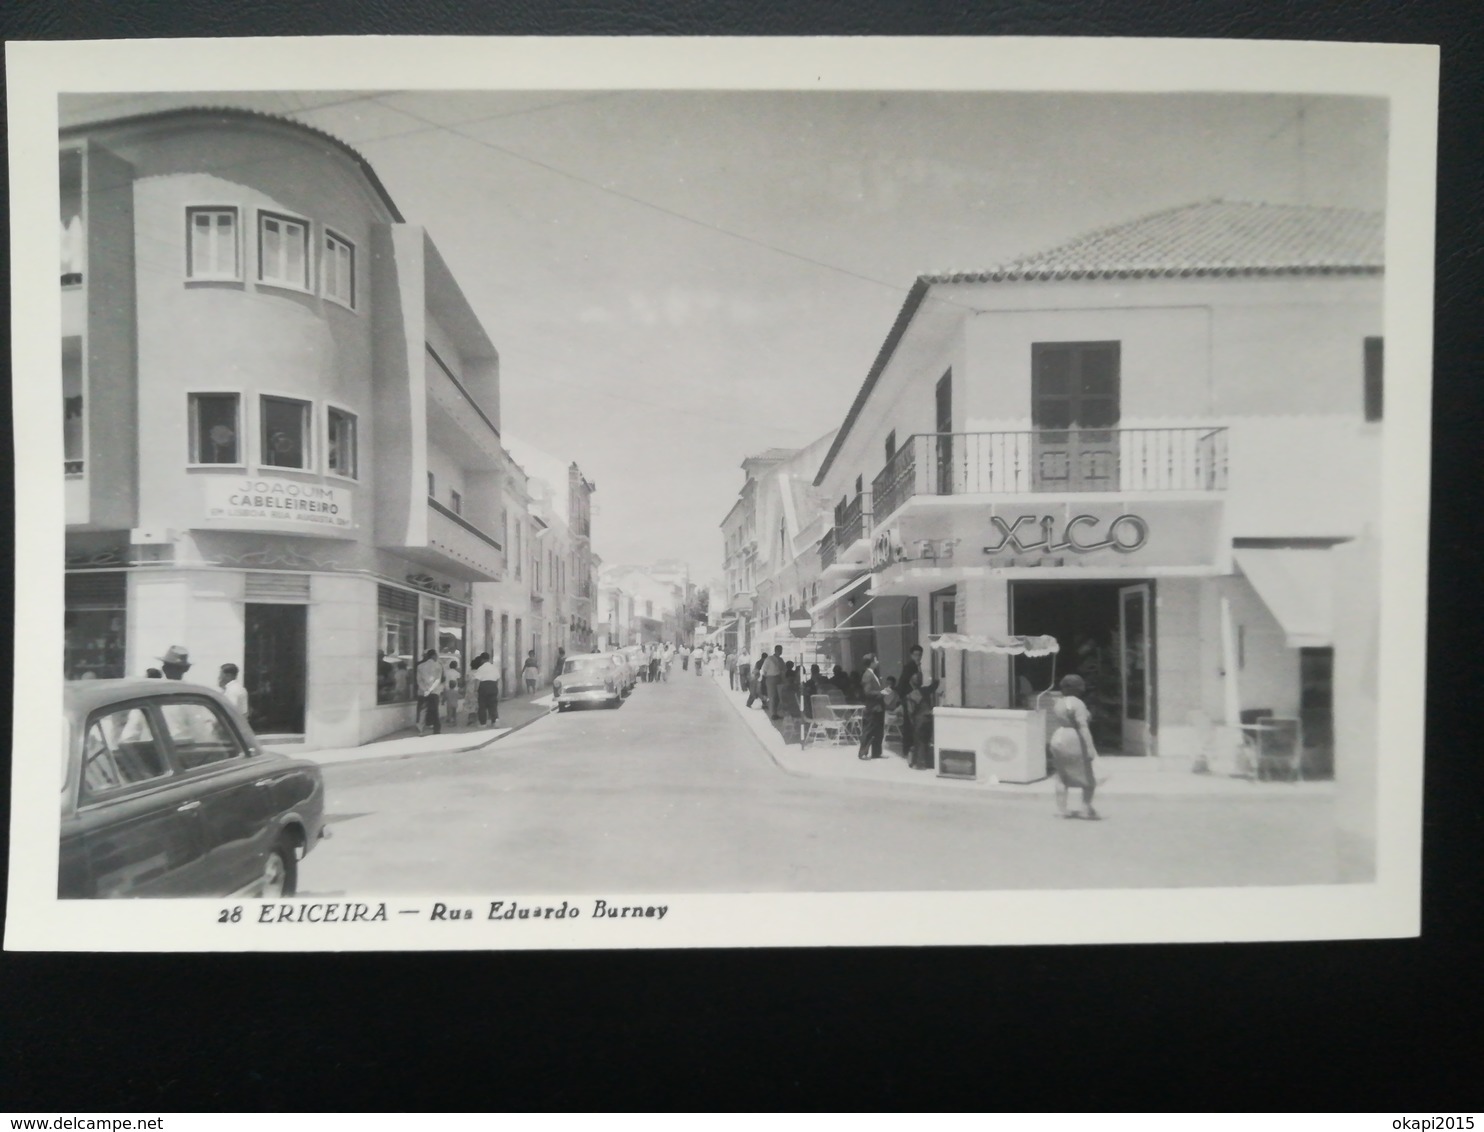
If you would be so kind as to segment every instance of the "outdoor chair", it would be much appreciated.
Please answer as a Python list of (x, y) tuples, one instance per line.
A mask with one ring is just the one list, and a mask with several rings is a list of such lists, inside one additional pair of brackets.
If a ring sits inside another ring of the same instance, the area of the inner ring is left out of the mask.
[(820, 737), (828, 739), (833, 745), (841, 745), (844, 741), (844, 723), (835, 716), (831, 702), (827, 695), (815, 695), (810, 697), (811, 718), (805, 721), (806, 725), (800, 744), (805, 747)]
[[(886, 713), (883, 740), (886, 744), (894, 740), (901, 744), (903, 739), (901, 726), (903, 712), (899, 709)], [(902, 753), (904, 757), (908, 752), (903, 749)]]

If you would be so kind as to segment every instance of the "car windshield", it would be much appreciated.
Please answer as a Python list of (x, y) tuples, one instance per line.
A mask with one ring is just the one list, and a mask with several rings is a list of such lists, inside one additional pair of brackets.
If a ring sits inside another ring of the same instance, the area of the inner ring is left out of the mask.
[(583, 671), (589, 671), (607, 666), (610, 662), (607, 657), (591, 655), (569, 658), (565, 662), (563, 672), (568, 673)]

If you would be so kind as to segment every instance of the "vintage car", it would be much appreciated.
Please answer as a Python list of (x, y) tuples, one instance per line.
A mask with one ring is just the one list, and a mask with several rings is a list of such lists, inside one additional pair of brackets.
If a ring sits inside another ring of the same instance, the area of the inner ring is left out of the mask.
[(553, 682), (553, 694), (557, 710), (564, 711), (577, 704), (600, 703), (615, 708), (622, 703), (627, 679), (625, 664), (618, 653), (575, 654), (565, 658), (561, 672)]
[(155, 679), (69, 681), (64, 690), (64, 737), (58, 894), (60, 898), (242, 896), (278, 897), (295, 894), (298, 861), (325, 835), (323, 780), (317, 764), (265, 751), (244, 718), (212, 687)]

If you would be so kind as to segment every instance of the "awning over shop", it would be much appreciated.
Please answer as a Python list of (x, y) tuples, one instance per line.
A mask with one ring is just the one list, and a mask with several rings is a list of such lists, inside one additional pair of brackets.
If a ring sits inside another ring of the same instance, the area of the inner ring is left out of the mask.
[(871, 574), (865, 574), (847, 584), (809, 608), (810, 618), (816, 618), (853, 592), (861, 590), (871, 582)]
[(1284, 630), (1289, 648), (1333, 646), (1332, 590), (1333, 586), (1332, 559), (1328, 549), (1238, 549), (1232, 551), (1235, 561)]
[(1059, 642), (1052, 636), (1018, 636), (996, 637), (948, 633), (930, 638), (932, 648), (943, 650), (950, 649), (973, 652), (1040, 657), (1059, 653)]

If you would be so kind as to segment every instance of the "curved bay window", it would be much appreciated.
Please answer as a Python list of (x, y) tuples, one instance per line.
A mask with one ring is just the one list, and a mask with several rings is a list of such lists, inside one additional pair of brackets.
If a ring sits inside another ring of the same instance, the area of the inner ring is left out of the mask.
[(416, 594), (382, 585), (378, 589), (378, 647), (376, 683), (378, 704), (412, 703), (415, 698), (415, 669), (417, 662), (417, 630), (419, 601)]

